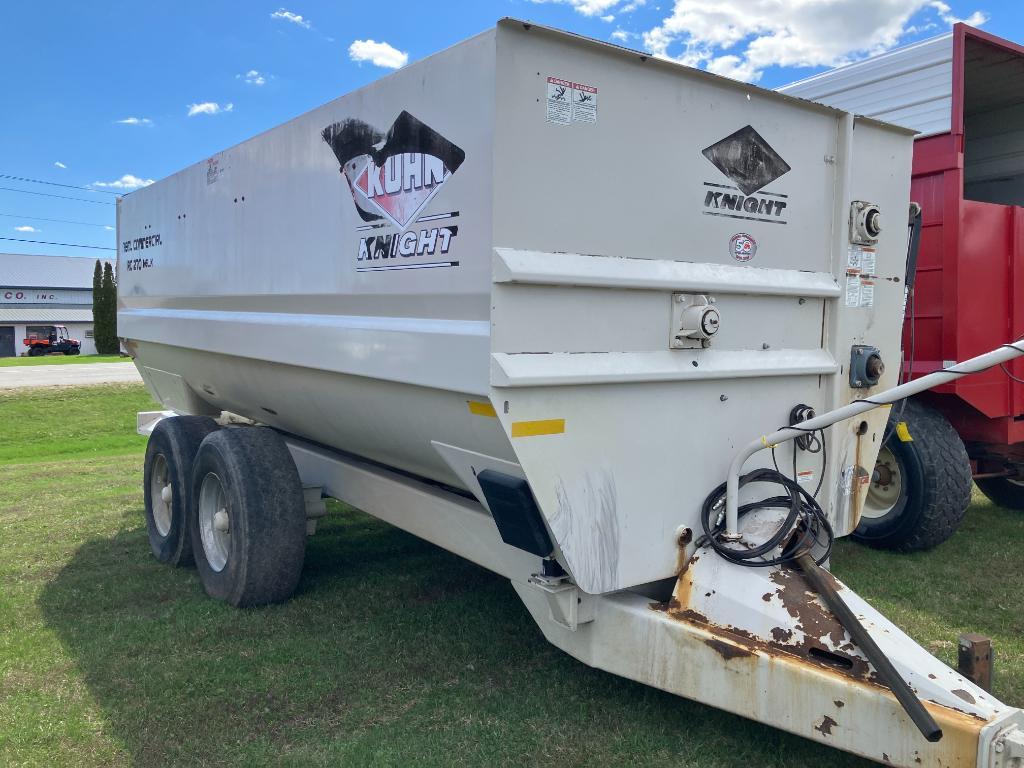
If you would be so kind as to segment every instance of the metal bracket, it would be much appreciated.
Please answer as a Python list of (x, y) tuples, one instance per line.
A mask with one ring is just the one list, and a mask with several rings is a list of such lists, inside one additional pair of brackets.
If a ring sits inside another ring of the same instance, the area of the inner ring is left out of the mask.
[(1019, 727), (1015, 726), (999, 734), (993, 742), (991, 750), (990, 768), (1024, 768), (1024, 732)]
[(307, 536), (315, 535), (318, 520), (327, 515), (326, 504), (323, 498), (323, 489), (319, 486), (303, 486), (303, 493), (305, 506), (306, 524)]
[(569, 630), (575, 632), (580, 625), (594, 621), (594, 602), (591, 596), (583, 592), (565, 576), (552, 578), (539, 574), (533, 574), (528, 580), (529, 585), (545, 594), (549, 610), (549, 616), (552, 621)]

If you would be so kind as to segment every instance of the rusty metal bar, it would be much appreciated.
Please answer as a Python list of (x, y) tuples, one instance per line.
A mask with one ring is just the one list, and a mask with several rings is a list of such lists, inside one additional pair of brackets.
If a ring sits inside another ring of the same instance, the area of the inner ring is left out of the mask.
[(822, 429), (880, 406), (887, 405), (969, 374), (978, 373), (1018, 357), (1024, 354), (1024, 340), (1018, 340), (1012, 343), (1002, 345), (996, 349), (948, 368), (864, 398), (801, 423), (798, 428), (790, 427), (783, 428), (752, 442), (736, 455), (731, 464), (727, 478), (726, 501), (726, 524), (724, 537), (738, 541), (739, 476), (746, 460), (759, 451), (794, 439), (811, 431)]
[(958, 640), (958, 659), (957, 670), (975, 684), (987, 691), (991, 691), (993, 667), (992, 663), (993, 657), (991, 639), (982, 635), (974, 633), (961, 634)]
[(813, 590), (821, 596), (826, 605), (875, 668), (883, 682), (891, 691), (925, 738), (931, 743), (942, 739), (942, 730), (867, 631), (834, 587), (831, 576), (818, 565), (809, 551), (803, 550), (795, 555), (795, 561)]

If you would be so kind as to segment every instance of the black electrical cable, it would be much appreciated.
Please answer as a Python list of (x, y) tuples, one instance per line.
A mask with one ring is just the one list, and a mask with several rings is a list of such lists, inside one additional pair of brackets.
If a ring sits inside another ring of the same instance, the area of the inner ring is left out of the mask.
[(6, 187), (0, 187), (0, 191), (5, 191), (61, 199), (96, 204), (115, 205), (115, 202), (104, 200), (92, 200), (80, 198), (33, 191)]
[(117, 249), (112, 247), (108, 247), (91, 245), (67, 243), (21, 239), (4, 237), (0, 237), (0, 240), (23, 243), (51, 245), (52, 246), (83, 248), (101, 250), (116, 251)]
[[(753, 547), (745, 545), (733, 546), (725, 538), (724, 505), (727, 483), (720, 484), (704, 501), (701, 511), (701, 523), (704, 533), (696, 546), (709, 546), (725, 559), (740, 566), (765, 567), (792, 562), (800, 552), (821, 551), (814, 559), (820, 564), (825, 562), (831, 554), (834, 532), (818, 501), (796, 482), (775, 469), (761, 468), (739, 477), (739, 488), (751, 483), (769, 483), (782, 486), (786, 493), (742, 505), (737, 509), (740, 518), (755, 510), (774, 509), (788, 509), (787, 516), (774, 534), (761, 544)], [(717, 513), (718, 517), (712, 523), (712, 515)]]
[(118, 195), (119, 193), (113, 192), (106, 190), (99, 190), (84, 186), (73, 185), (42, 180), (32, 178), (6, 174), (0, 174), (0, 179), (5, 179), (32, 183), (86, 191), (111, 195)]
[(52, 223), (60, 223), (87, 226), (107, 228), (114, 230), (113, 226), (106, 224), (68, 220), (21, 215), (19, 214), (0, 213), (0, 217), (3, 217), (36, 221), (40, 221)]

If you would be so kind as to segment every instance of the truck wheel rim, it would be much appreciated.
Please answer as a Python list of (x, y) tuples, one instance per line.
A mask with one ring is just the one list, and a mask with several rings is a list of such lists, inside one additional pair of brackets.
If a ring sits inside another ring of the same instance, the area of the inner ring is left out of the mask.
[(217, 475), (211, 472), (206, 475), (201, 486), (198, 509), (200, 536), (206, 560), (213, 571), (220, 572), (227, 566), (231, 542), (230, 517), (228, 501), (221, 481)]
[(165, 537), (169, 534), (171, 526), (173, 497), (170, 481), (168, 464), (163, 454), (156, 454), (154, 459), (150, 482), (150, 494), (154, 524), (160, 536)]
[(870, 519), (880, 518), (890, 513), (899, 501), (903, 491), (903, 474), (902, 465), (893, 452), (887, 447), (883, 446), (879, 452), (875, 468), (871, 480), (862, 512), (862, 517)]

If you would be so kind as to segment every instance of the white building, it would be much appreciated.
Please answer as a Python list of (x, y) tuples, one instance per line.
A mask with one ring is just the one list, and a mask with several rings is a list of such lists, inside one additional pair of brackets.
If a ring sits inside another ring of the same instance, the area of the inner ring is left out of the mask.
[(81, 257), (0, 254), (0, 357), (20, 355), (27, 349), (22, 341), (30, 335), (46, 335), (50, 325), (66, 325), (70, 337), (81, 340), (81, 354), (96, 354), (93, 337), (92, 286), (95, 258)]

